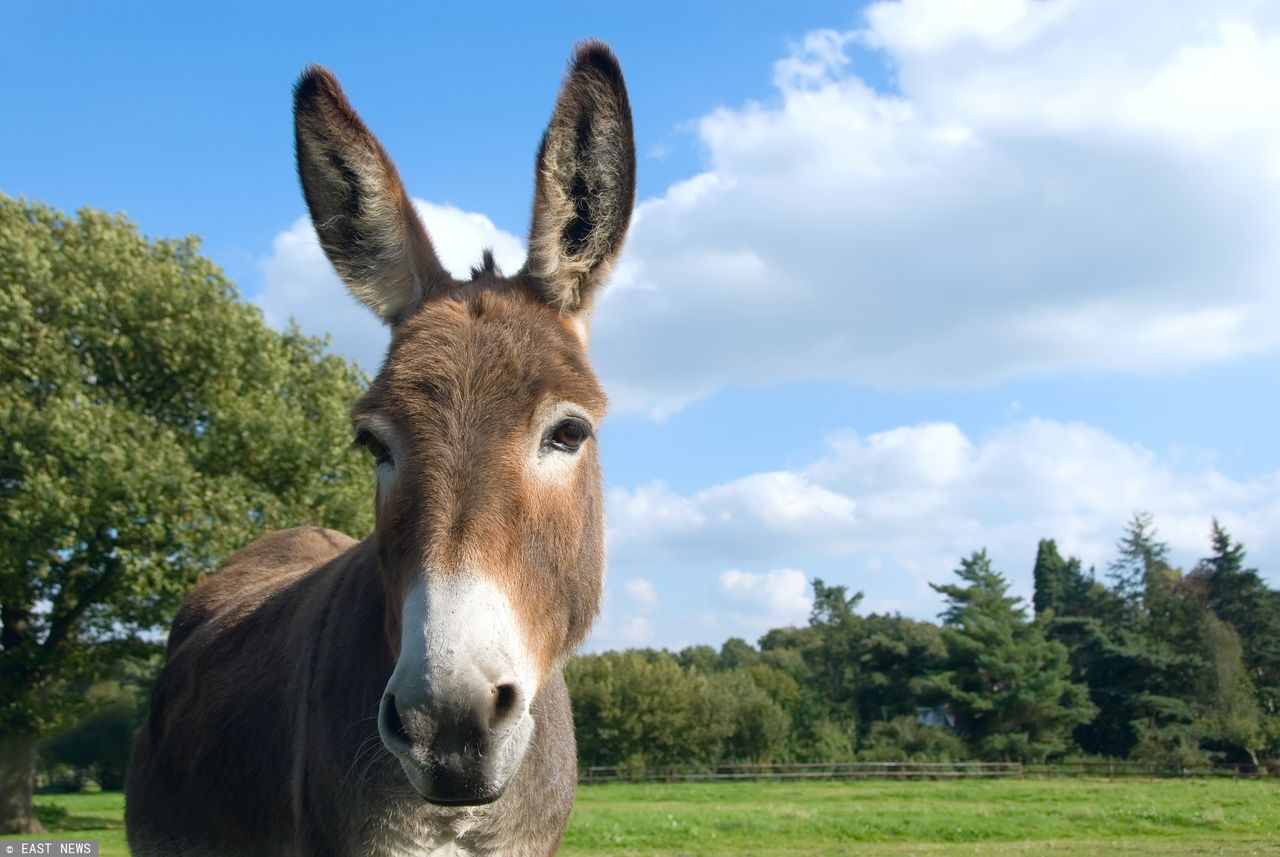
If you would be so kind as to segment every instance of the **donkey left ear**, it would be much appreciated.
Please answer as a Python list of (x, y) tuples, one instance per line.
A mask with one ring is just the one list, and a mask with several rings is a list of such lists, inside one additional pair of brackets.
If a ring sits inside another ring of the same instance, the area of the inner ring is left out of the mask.
[(554, 113), (542, 141), (536, 161), (536, 184), (527, 269), (536, 279), (548, 303), (565, 314), (576, 314), (588, 308), (593, 294), (608, 275), (621, 250), (634, 206), (636, 169), (632, 121), (628, 98), (619, 62), (605, 44), (587, 40), (577, 46)]

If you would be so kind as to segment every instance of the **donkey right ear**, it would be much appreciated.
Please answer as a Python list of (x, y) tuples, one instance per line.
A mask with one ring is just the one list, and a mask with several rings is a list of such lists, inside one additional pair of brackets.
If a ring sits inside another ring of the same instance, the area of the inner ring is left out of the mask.
[(452, 285), (452, 278), (443, 268), (390, 159), (350, 105), (331, 71), (318, 66), (308, 67), (293, 90), (297, 166), (304, 194), (323, 250), (352, 293), (390, 325), (405, 320), (428, 296)]

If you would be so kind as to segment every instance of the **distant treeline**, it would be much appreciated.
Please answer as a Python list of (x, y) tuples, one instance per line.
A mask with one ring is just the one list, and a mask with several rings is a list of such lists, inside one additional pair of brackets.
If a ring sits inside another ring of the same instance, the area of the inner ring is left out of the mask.
[(1009, 596), (1007, 580), (980, 550), (961, 562), (954, 582), (932, 587), (946, 598), (940, 624), (891, 615), (857, 613), (861, 594), (815, 580), (813, 610), (807, 627), (772, 629), (754, 645), (732, 638), (719, 649), (694, 645), (675, 653), (647, 649), (580, 656), (567, 667), (582, 765), (660, 766), (722, 762), (976, 760), (1041, 762), (1081, 754), (1139, 760), (1173, 768), (1217, 762), (1280, 767), (1280, 598), (1245, 561), (1245, 549), (1214, 521), (1210, 556), (1187, 572), (1172, 566), (1147, 514), (1131, 520), (1103, 579), (1073, 556), (1064, 558), (1053, 540), (1041, 540), (1034, 568), (1034, 604)]
[[(1132, 520), (1103, 579), (1047, 539), (1039, 543), (1032, 606), (1010, 596), (1006, 579), (981, 550), (961, 562), (954, 582), (935, 586), (947, 604), (939, 623), (857, 611), (861, 595), (815, 580), (813, 610), (807, 626), (772, 629), (755, 646), (735, 637), (718, 649), (694, 645), (675, 653), (646, 649), (579, 656), (567, 666), (582, 766), (622, 766), (638, 774), (647, 768), (722, 762), (956, 761), (961, 760), (1043, 762), (1084, 755), (1128, 759), (1172, 769), (1219, 763), (1251, 764), (1280, 773), (1280, 595), (1245, 565), (1244, 549), (1215, 521), (1210, 555), (1187, 573), (1172, 566), (1146, 515)], [(141, 719), (159, 656), (120, 660), (110, 678), (66, 691), (81, 698), (84, 714), (70, 727), (42, 745), (39, 781), (44, 788), (78, 789), (88, 778), (117, 789), (123, 778), (131, 735)]]

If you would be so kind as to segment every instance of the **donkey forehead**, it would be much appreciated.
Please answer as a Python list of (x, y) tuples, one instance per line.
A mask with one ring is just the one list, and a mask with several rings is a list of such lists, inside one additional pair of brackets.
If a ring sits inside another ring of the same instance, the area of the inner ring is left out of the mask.
[(447, 424), (460, 428), (478, 418), (491, 427), (504, 414), (517, 421), (531, 418), (543, 401), (560, 400), (574, 403), (596, 421), (603, 416), (607, 399), (588, 363), (583, 344), (571, 320), (513, 288), (480, 287), (468, 285), (450, 295), (427, 302), (410, 317), (396, 327), (386, 361), (365, 396), (356, 404), (355, 413), (382, 412), (416, 426)]

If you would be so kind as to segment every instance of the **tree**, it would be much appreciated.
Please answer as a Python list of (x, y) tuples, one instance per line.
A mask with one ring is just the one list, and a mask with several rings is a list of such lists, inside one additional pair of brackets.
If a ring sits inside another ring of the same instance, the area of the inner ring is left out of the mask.
[(1161, 584), (1166, 583), (1172, 571), (1168, 563), (1168, 544), (1157, 540), (1152, 515), (1139, 512), (1131, 518), (1124, 534), (1117, 546), (1118, 556), (1109, 567), (1114, 592), (1121, 597), (1131, 613), (1149, 612), (1156, 607)]
[(765, 688), (756, 683), (756, 675), (763, 666), (758, 664), (750, 668), (737, 668), (716, 674), (711, 680), (712, 691), (722, 706), (731, 711), (731, 724), (720, 751), (720, 759), (742, 762), (769, 763), (779, 761), (785, 756), (791, 731), (791, 719)]
[(1167, 563), (1168, 546), (1156, 540), (1152, 516), (1138, 513), (1128, 523), (1108, 572), (1114, 588), (1108, 589), (1080, 573), (1078, 561), (1061, 561), (1052, 542), (1042, 542), (1036, 569), (1038, 615), (1047, 620), (1046, 635), (1068, 647), (1073, 680), (1087, 684), (1091, 701), (1099, 708), (1096, 717), (1076, 729), (1075, 739), (1085, 752), (1124, 757), (1140, 746), (1163, 754), (1172, 741), (1181, 748), (1189, 739), (1197, 713), (1191, 697), (1204, 668), (1195, 639), (1202, 611), (1186, 595), (1179, 572)]
[(987, 758), (1044, 760), (1048, 755), (1067, 749), (1074, 727), (1091, 719), (1096, 712), (1083, 686), (1071, 681), (1066, 648), (1045, 636), (1043, 626), (1028, 620), (1020, 598), (1009, 596), (1006, 578), (994, 571), (984, 550), (963, 560), (956, 573), (962, 583), (931, 586), (947, 598), (943, 633), (948, 651), (947, 668), (933, 677), (934, 686), (954, 710), (961, 733), (967, 736), (977, 753)]
[(1210, 610), (1235, 631), (1241, 644), (1241, 655), (1249, 683), (1254, 687), (1259, 708), (1262, 752), (1269, 759), (1280, 759), (1280, 593), (1268, 587), (1256, 569), (1245, 567), (1246, 552), (1242, 544), (1235, 542), (1219, 521), (1213, 520), (1211, 535), (1213, 554), (1201, 562), (1189, 576), (1201, 590)]
[(1213, 555), (1202, 562), (1194, 574), (1206, 580), (1205, 595), (1209, 607), (1216, 615), (1235, 629), (1240, 636), (1250, 679), (1257, 689), (1264, 712), (1271, 717), (1280, 717), (1280, 592), (1269, 588), (1255, 569), (1245, 567), (1245, 549), (1215, 519), (1212, 526)]
[(735, 713), (705, 674), (683, 671), (673, 656), (662, 652), (629, 651), (580, 656), (569, 663), (565, 673), (573, 708), (580, 763), (586, 765), (667, 765), (714, 762), (721, 758), (724, 740), (733, 730)]
[(718, 654), (713, 647), (704, 644), (687, 646), (675, 655), (677, 661), (683, 669), (710, 674), (717, 670)]
[(1245, 665), (1240, 637), (1230, 625), (1208, 611), (1203, 617), (1200, 630), (1201, 644), (1207, 656), (1207, 667), (1199, 690), (1205, 713), (1207, 738), (1220, 745), (1242, 751), (1255, 766), (1259, 763), (1258, 752), (1264, 741), (1263, 724), (1256, 694)]
[(929, 679), (930, 675), (946, 667), (947, 649), (942, 631), (935, 624), (910, 619), (897, 615), (872, 614), (862, 618), (854, 648), (859, 669), (856, 699), (857, 721), (864, 735), (874, 728), (875, 723), (907, 716), (915, 717), (917, 707), (936, 705), (939, 701)]
[(75, 771), (75, 788), (80, 788), (86, 776), (92, 776), (105, 791), (122, 789), (131, 748), (131, 740), (139, 723), (137, 700), (116, 682), (104, 682), (89, 688), (90, 710), (68, 730), (57, 734), (44, 742), (40, 750), (40, 758), (43, 765), (65, 766)]
[(36, 829), (30, 801), (36, 740), (75, 713), (75, 699), (48, 692), (54, 681), (87, 680), (120, 655), (146, 648), (199, 574), (213, 570), (226, 555), (267, 529), (314, 523), (363, 535), (372, 523), (368, 470), (362, 456), (351, 448), (347, 412), (366, 381), (356, 366), (325, 352), (323, 341), (268, 328), (258, 309), (237, 299), (236, 290), (213, 263), (199, 255), (196, 239), (147, 241), (126, 219), (86, 209), (75, 220), (45, 206), (0, 197), (0, 589), (0, 829)]
[(1033, 604), (1036, 617), (1046, 616), (1050, 610), (1055, 617), (1073, 617), (1086, 615), (1092, 606), (1094, 591), (1097, 585), (1092, 576), (1092, 571), (1088, 576), (1083, 572), (1081, 562), (1077, 557), (1062, 558), (1053, 539), (1042, 539), (1039, 543), (1033, 574), (1034, 588)]
[(1271, 625), (1267, 601), (1273, 594), (1252, 571), (1243, 570), (1244, 552), (1215, 521), (1213, 531), (1214, 554), (1186, 576), (1167, 562), (1167, 547), (1156, 540), (1150, 515), (1136, 515), (1129, 523), (1111, 568), (1115, 591), (1096, 587), (1086, 593), (1078, 610), (1071, 606), (1075, 575), (1060, 560), (1051, 542), (1042, 542), (1036, 568), (1037, 606), (1048, 619), (1048, 635), (1068, 646), (1074, 679), (1087, 683), (1092, 700), (1101, 709), (1094, 720), (1076, 730), (1076, 741), (1088, 752), (1135, 757), (1173, 767), (1206, 763), (1211, 753), (1236, 761), (1257, 760), (1260, 750), (1266, 751), (1271, 731), (1264, 703), (1269, 696), (1256, 680), (1265, 676), (1266, 653), (1280, 634), (1280, 624)]
[(717, 659), (717, 670), (723, 671), (750, 666), (759, 662), (759, 653), (746, 641), (737, 637), (731, 637), (722, 646)]
[(860, 681), (858, 647), (860, 617), (854, 612), (863, 597), (861, 592), (850, 594), (845, 586), (824, 584), (823, 580), (815, 578), (812, 582), (814, 597), (809, 624), (810, 634), (796, 637), (807, 642), (803, 652), (827, 704), (826, 719), (853, 735), (856, 722), (858, 689)]

